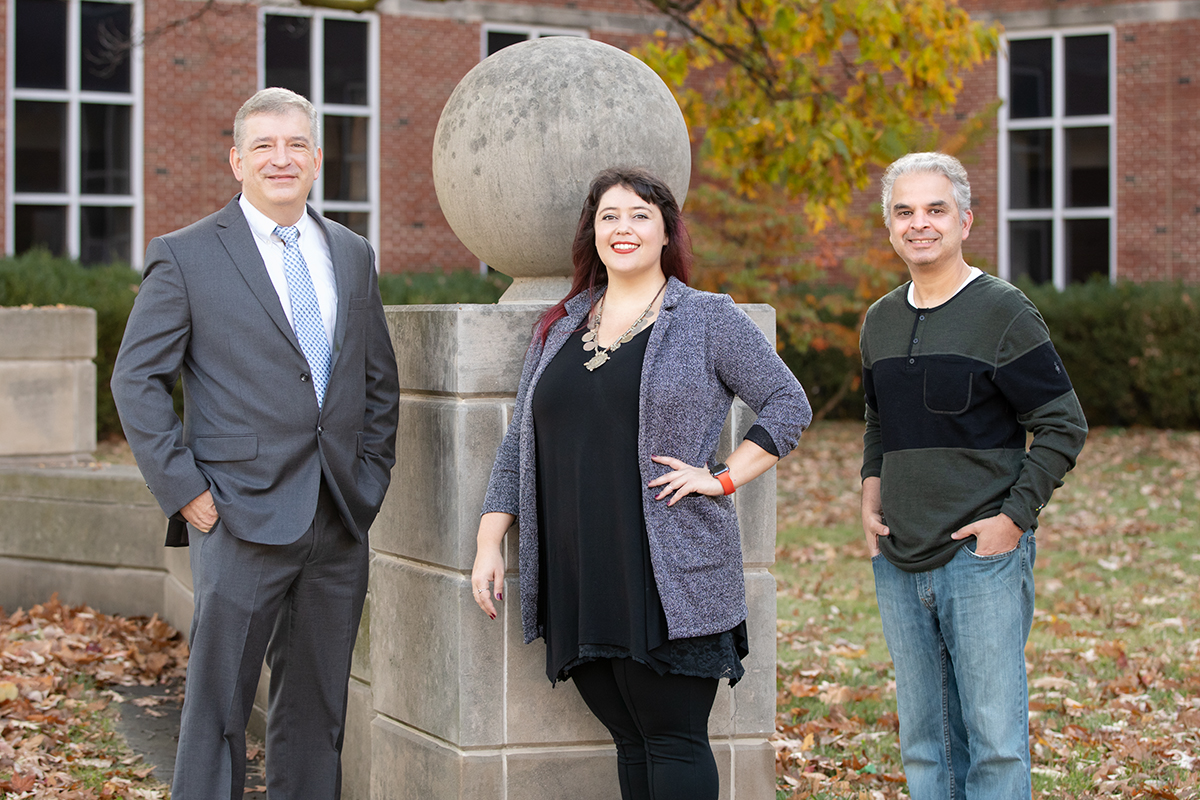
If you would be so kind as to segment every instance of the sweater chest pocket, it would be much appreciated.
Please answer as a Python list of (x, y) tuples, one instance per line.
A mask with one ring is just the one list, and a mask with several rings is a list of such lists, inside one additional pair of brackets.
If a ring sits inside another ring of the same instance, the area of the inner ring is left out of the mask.
[(944, 365), (934, 364), (925, 368), (923, 382), (923, 399), (926, 410), (936, 414), (960, 414), (966, 412), (971, 404), (973, 389), (973, 374), (960, 366), (949, 364)]

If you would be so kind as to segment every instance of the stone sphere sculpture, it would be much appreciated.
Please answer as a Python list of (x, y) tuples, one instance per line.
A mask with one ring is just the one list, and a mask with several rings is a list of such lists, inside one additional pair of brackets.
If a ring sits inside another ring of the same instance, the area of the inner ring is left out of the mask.
[(565, 277), (571, 274), (570, 249), (587, 189), (597, 172), (613, 166), (642, 166), (666, 181), (682, 206), (690, 179), (691, 157), (688, 132), (680, 109), (664, 82), (644, 63), (618, 48), (591, 40), (566, 36), (542, 38), (505, 48), (478, 64), (461, 80), (444, 107), (435, 134), (432, 171), (442, 213), (461, 242), (482, 261), (515, 279), (504, 301), (559, 300), (565, 293)]

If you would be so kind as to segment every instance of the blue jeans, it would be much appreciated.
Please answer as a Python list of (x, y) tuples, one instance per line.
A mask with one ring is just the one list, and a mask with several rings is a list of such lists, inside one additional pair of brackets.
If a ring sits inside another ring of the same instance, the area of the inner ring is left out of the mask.
[(1034, 609), (1033, 566), (1037, 550), (1033, 531), (1026, 531), (1014, 551), (982, 557), (974, 554), (975, 539), (969, 540), (945, 566), (913, 574), (900, 570), (879, 554), (872, 561), (882, 625), (895, 668), (901, 752), (910, 795), (914, 800), (1017, 800), (1031, 797), (1030, 755), (1028, 737), (1028, 693), (1024, 654)]

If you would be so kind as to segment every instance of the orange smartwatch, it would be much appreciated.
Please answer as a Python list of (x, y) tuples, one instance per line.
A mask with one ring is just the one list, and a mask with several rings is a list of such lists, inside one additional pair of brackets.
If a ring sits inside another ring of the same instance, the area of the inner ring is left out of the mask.
[(729, 467), (725, 463), (721, 462), (710, 467), (710, 474), (720, 482), (724, 490), (724, 495), (729, 495), (734, 493), (736, 488), (730, 475)]

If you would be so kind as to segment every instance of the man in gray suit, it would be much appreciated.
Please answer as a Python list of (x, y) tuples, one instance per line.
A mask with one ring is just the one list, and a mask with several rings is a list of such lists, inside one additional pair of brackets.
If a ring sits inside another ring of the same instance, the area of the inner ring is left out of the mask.
[[(396, 364), (382, 308), (372, 250), (366, 240), (307, 208), (306, 199), (322, 165), (317, 112), (307, 100), (285, 89), (264, 89), (246, 102), (235, 118), (230, 164), (244, 191), (222, 210), (185, 228), (150, 242), (144, 276), (118, 357), (111, 385), (125, 432), (146, 481), (169, 518), (167, 545), (189, 545), (195, 602), (185, 700), (172, 796), (177, 800), (240, 799), (245, 779), (245, 732), (264, 655), (271, 668), (267, 745), (268, 792), (272, 800), (322, 800), (340, 796), (340, 766), (350, 662), (367, 586), (369, 549), (366, 534), (382, 502), (395, 458), (398, 393)], [(182, 424), (173, 411), (171, 391), (181, 375), (186, 406)]]

